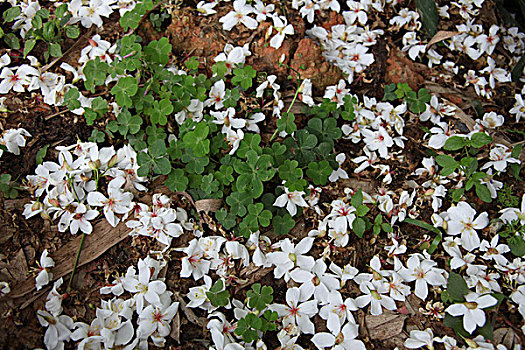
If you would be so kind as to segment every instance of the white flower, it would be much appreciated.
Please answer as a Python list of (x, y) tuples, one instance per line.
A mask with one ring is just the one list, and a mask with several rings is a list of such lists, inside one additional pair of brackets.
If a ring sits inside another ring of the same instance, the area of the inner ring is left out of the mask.
[(46, 248), (42, 253), (39, 264), (39, 268), (40, 272), (38, 274), (36, 278), (36, 289), (39, 290), (44, 286), (48, 284), (53, 278), (53, 273), (49, 272), (49, 268), (54, 267), (55, 264), (52, 258), (48, 256), (48, 252)]
[(509, 223), (515, 220), (519, 220), (520, 224), (521, 225), (525, 225), (525, 193), (522, 197), (521, 205), (521, 209), (513, 208), (506, 208), (500, 211), (501, 215), (500, 219), (506, 223)]
[(98, 216), (99, 212), (95, 210), (91, 209), (87, 209), (87, 208), (84, 204), (80, 203), (81, 204), (76, 204), (76, 208), (74, 212), (70, 214), (70, 222), (69, 224), (71, 233), (76, 234), (79, 229), (86, 234), (90, 234), (92, 231), (92, 226), (89, 220), (92, 220)]
[(221, 111), (217, 112), (213, 111), (210, 112), (211, 115), (216, 118), (212, 122), (219, 125), (223, 125), (221, 132), (226, 134), (233, 129), (239, 129), (244, 127), (246, 123), (246, 120), (241, 118), (234, 118), (236, 113), (234, 108), (230, 107), (225, 111)]
[(514, 163), (521, 164), (520, 160), (511, 156), (512, 150), (505, 146), (501, 144), (497, 144), (494, 148), (491, 149), (489, 156), (490, 161), (485, 164), (481, 167), (481, 170), (491, 167), (500, 172), (505, 170), (508, 164), (506, 163)]
[(243, 47), (234, 47), (228, 44), (226, 44), (225, 48), (223, 53), (221, 53), (214, 58), (214, 62), (224, 62), (226, 66), (228, 75), (232, 70), (236, 65), (244, 64), (246, 56)]
[(499, 239), (499, 235), (495, 235), (492, 239), (490, 243), (485, 240), (482, 241), (479, 248), (480, 252), (485, 252), (485, 254), (481, 257), (486, 260), (493, 260), (497, 263), (501, 265), (506, 265), (507, 259), (502, 255), (510, 251), (509, 245), (503, 244), (498, 244)]
[(58, 350), (64, 348), (64, 341), (69, 341), (71, 333), (71, 329), (73, 326), (73, 321), (70, 317), (65, 315), (61, 315), (56, 317), (52, 315), (48, 312), (43, 310), (37, 310), (37, 316), (38, 320), (43, 327), (47, 327), (44, 337), (44, 343), (48, 350)]
[(278, 197), (276, 199), (273, 205), (278, 207), (282, 207), (286, 206), (287, 211), (289, 212), (291, 216), (295, 216), (297, 212), (297, 206), (308, 207), (308, 205), (303, 197), (306, 194), (302, 191), (296, 191), (290, 192), (285, 186), (285, 192)]
[(203, 285), (189, 288), (189, 291), (186, 296), (191, 300), (186, 306), (192, 308), (199, 307), (209, 311), (214, 308), (211, 304), (206, 294), (212, 286), (212, 280), (209, 276), (205, 275), (204, 280), (205, 284)]
[[(19, 156), (20, 152), (19, 147), (23, 147), (26, 145), (26, 141), (25, 137), (31, 137), (31, 135), (28, 131), (23, 128), (16, 129), (9, 129), (4, 132), (0, 139), (0, 144), (5, 145), (5, 146), (9, 152)], [(0, 155), (1, 157), (1, 152)]]
[(521, 95), (520, 94), (516, 94), (515, 96), (516, 102), (514, 106), (509, 110), (509, 113), (514, 114), (516, 114), (516, 123), (520, 122), (521, 117), (525, 116), (525, 103)]
[(467, 202), (459, 202), (456, 206), (448, 209), (447, 212), (449, 216), (448, 218), (447, 233), (450, 235), (456, 235), (461, 233), (461, 239), (463, 247), (469, 251), (479, 247), (480, 243), (480, 240), (476, 230), (485, 228), (489, 222), (488, 214), (484, 212), (474, 219), (476, 212)]
[(327, 327), (332, 333), (337, 334), (340, 332), (342, 326), (347, 320), (351, 323), (355, 323), (355, 320), (351, 312), (358, 309), (351, 297), (343, 301), (341, 294), (337, 291), (333, 291), (328, 294), (327, 299), (327, 304), (322, 307), (319, 314), (321, 318), (327, 320)]
[(336, 182), (339, 178), (344, 179), (348, 179), (348, 175), (346, 171), (345, 170), (341, 168), (342, 164), (344, 163), (346, 159), (346, 155), (343, 153), (341, 153), (336, 156), (336, 160), (339, 165), (339, 167), (337, 170), (333, 170), (330, 176), (329, 177), (329, 181), (334, 182)]
[(209, 99), (204, 102), (205, 106), (209, 106), (213, 104), (215, 109), (221, 109), (223, 106), (223, 102), (225, 95), (225, 84), (224, 80), (218, 80), (211, 88), (209, 94)]
[(308, 299), (313, 295), (315, 300), (317, 300), (322, 304), (326, 304), (328, 301), (328, 296), (330, 292), (339, 289), (340, 284), (335, 275), (326, 273), (327, 266), (322, 259), (317, 259), (313, 265), (314, 266), (303, 266), (294, 270), (290, 273), (290, 277), (296, 282), (301, 283), (300, 289), (301, 295), (304, 299)]
[(276, 49), (280, 48), (285, 38), (285, 35), (292, 35), (295, 33), (292, 25), (287, 23), (286, 17), (282, 16), (273, 16), (273, 27), (278, 33), (270, 39), (270, 46)]
[(481, 310), (493, 306), (497, 303), (497, 299), (488, 294), (480, 296), (476, 293), (471, 292), (465, 296), (465, 302), (451, 305), (445, 311), (453, 316), (463, 316), (463, 328), (471, 334), (477, 327), (482, 327), (486, 321), (485, 311)]
[(182, 260), (182, 268), (180, 274), (181, 277), (188, 277), (192, 275), (195, 280), (198, 280), (207, 274), (210, 268), (211, 262), (205, 258), (205, 254), (204, 251), (199, 243), (199, 240), (195, 239), (190, 241), (188, 247), (184, 248), (183, 251), (186, 255)]
[(410, 331), (410, 337), (405, 340), (404, 344), (406, 348), (413, 349), (417, 349), (425, 346), (429, 349), (433, 349), (433, 345), (434, 337), (432, 330), (428, 328), (423, 331), (415, 330)]
[(313, 316), (318, 312), (317, 301), (313, 300), (303, 302), (299, 288), (294, 287), (287, 290), (286, 295), (286, 301), (287, 305), (279, 304), (274, 304), (270, 306), (270, 309), (277, 312), (281, 318), (283, 316), (283, 324), (286, 325), (292, 323), (297, 325), (299, 331), (306, 334), (315, 334), (315, 329), (314, 325), (310, 319)]
[(246, 4), (246, 0), (235, 0), (233, 4), (234, 10), (219, 19), (219, 23), (223, 23), (223, 29), (229, 31), (236, 25), (240, 23), (244, 24), (247, 28), (252, 29), (256, 29), (258, 26), (258, 22), (254, 19), (248, 16), (250, 14), (254, 12), (254, 8)]
[(363, 308), (369, 304), (371, 304), (370, 311), (371, 315), (381, 315), (383, 312), (383, 307), (389, 310), (395, 310), (397, 307), (395, 301), (390, 297), (384, 294), (388, 292), (388, 287), (386, 283), (379, 281), (371, 281), (373, 282), (368, 281), (360, 284), (360, 291), (365, 294), (360, 296), (355, 299), (355, 303), (359, 308)]
[(144, 301), (155, 306), (161, 306), (161, 302), (160, 295), (166, 291), (166, 287), (165, 283), (159, 280), (152, 280), (151, 282), (152, 274), (151, 269), (143, 259), (140, 259), (138, 263), (138, 268), (139, 272), (138, 277), (126, 275), (123, 281), (123, 285), (126, 291), (133, 293), (137, 308), (137, 312), (141, 313), (144, 308)]
[(39, 71), (33, 67), (25, 64), (19, 67), (15, 73), (10, 67), (4, 67), (0, 74), (0, 79), (4, 79), (0, 83), (0, 94), (4, 94), (8, 93), (12, 89), (16, 92), (25, 92), (24, 85), (29, 85), (31, 81), (33, 75), (40, 75)]
[(209, 3), (205, 3), (205, 1), (200, 1), (197, 5), (197, 11), (198, 11), (200, 15), (202, 15), (206, 16), (214, 14), (217, 12), (214, 8), (217, 4), (217, 2), (215, 1)]
[(59, 315), (63, 312), (62, 305), (63, 295), (57, 291), (63, 283), (63, 278), (58, 278), (60, 279), (56, 280), (51, 291), (49, 293), (47, 297), (45, 306), (46, 310), (55, 316)]
[(375, 151), (377, 150), (382, 158), (388, 158), (389, 154), (388, 148), (394, 145), (392, 137), (388, 133), (382, 126), (376, 131), (372, 131), (367, 128), (360, 130), (364, 137), (364, 141), (367, 147), (371, 151)]
[(267, 259), (275, 265), (274, 274), (276, 278), (281, 278), (284, 276), (286, 282), (290, 277), (288, 273), (296, 266), (313, 266), (314, 260), (312, 256), (304, 255), (309, 252), (312, 247), (314, 241), (314, 237), (304, 237), (295, 247), (288, 237), (280, 242), (281, 252), (272, 252), (267, 254)]
[(82, 6), (78, 11), (78, 16), (80, 19), (82, 25), (87, 28), (91, 27), (94, 23), (97, 27), (101, 27), (103, 23), (101, 16), (108, 17), (113, 11), (109, 5), (107, 1), (99, 0), (90, 0), (88, 6)]
[(503, 125), (504, 123), (504, 118), (502, 115), (498, 114), (495, 112), (488, 112), (490, 113), (486, 113), (483, 115), (483, 119), (481, 123), (485, 128), (492, 129), (496, 128)]
[(322, 349), (334, 346), (333, 349), (342, 350), (366, 350), (364, 343), (360, 340), (356, 339), (358, 335), (358, 324), (348, 322), (342, 329), (341, 332), (336, 334), (336, 335), (324, 332), (317, 333), (313, 336), (311, 340), (318, 349)]
[(435, 286), (446, 285), (446, 280), (442, 273), (442, 270), (435, 267), (437, 263), (428, 259), (422, 259), (417, 255), (412, 255), (407, 262), (407, 268), (403, 268), (399, 272), (406, 282), (410, 282), (415, 281), (415, 295), (424, 300), (426, 300), (428, 293), (428, 284)]
[(257, 15), (256, 20), (259, 22), (265, 21), (267, 17), (268, 16), (272, 17), (272, 13), (275, 9), (275, 5), (273, 4), (265, 4), (260, 0), (256, 0), (255, 3), (254, 9), (254, 13)]
[(11, 290), (8, 282), (0, 281), (0, 296), (3, 296), (9, 293), (10, 293)]
[(160, 306), (149, 305), (140, 312), (139, 316), (137, 334), (138, 338), (144, 339), (156, 332), (154, 336), (165, 337), (171, 332), (170, 322), (177, 312), (179, 304), (177, 301), (170, 304), (172, 305)]
[(133, 198), (133, 194), (130, 192), (122, 192), (121, 187), (127, 181), (122, 177), (118, 177), (109, 182), (107, 192), (108, 190), (108, 199), (101, 192), (90, 192), (87, 196), (87, 201), (90, 206), (103, 206), (103, 211), (106, 219), (111, 226), (115, 227), (119, 223), (119, 218), (114, 215), (117, 214), (127, 214), (132, 209), (131, 202)]

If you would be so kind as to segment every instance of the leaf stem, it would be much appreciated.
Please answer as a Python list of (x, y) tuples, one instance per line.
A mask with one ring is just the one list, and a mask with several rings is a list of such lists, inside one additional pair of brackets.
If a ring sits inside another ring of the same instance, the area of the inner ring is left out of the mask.
[(69, 293), (71, 291), (71, 287), (72, 281), (78, 265), (80, 255), (83, 245), (86, 233), (82, 233), (82, 235), (81, 239), (75, 260), (73, 268), (70, 279), (68, 285), (67, 289), (67, 293)]

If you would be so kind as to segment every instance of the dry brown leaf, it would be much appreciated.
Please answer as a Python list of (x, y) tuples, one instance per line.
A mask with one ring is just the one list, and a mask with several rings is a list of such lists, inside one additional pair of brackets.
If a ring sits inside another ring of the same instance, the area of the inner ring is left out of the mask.
[[(21, 248), (16, 254), (14, 258), (12, 259), (8, 265), (8, 271), (13, 277), (16, 281), (21, 281), (26, 279), (29, 271), (26, 258), (23, 250)], [(29, 277), (32, 278), (34, 282), (34, 277)], [(15, 291), (16, 289), (11, 288)]]
[(222, 206), (222, 199), (203, 199), (195, 202), (195, 208), (199, 211), (203, 211), (208, 214), (210, 212), (215, 212), (221, 208)]
[(460, 33), (457, 31), (438, 31), (429, 42), (426, 47), (427, 49), (434, 44), (435, 44), (444, 40), (449, 39), (455, 36)]
[(172, 321), (171, 326), (170, 337), (180, 344), (180, 328), (181, 324), (180, 319), (180, 314), (178, 311)]
[(383, 340), (388, 339), (395, 336), (399, 334), (403, 331), (404, 322), (407, 316), (396, 313), (390, 311), (386, 311), (381, 315), (376, 316), (372, 315), (365, 315), (365, 324), (370, 338), (374, 340)]
[(494, 339), (495, 343), (499, 344), (503, 344), (508, 349), (512, 349), (516, 348), (516, 345), (521, 345), (520, 338), (512, 328), (499, 328), (494, 331)]
[(186, 303), (182, 297), (178, 296), (176, 300), (180, 303), (179, 305), (179, 309), (182, 310), (185, 314), (187, 319), (192, 323), (201, 327), (204, 327), (208, 321), (204, 318), (203, 318), (196, 316), (194, 312), (189, 308), (188, 308)]
[[(114, 228), (102, 219), (94, 225), (92, 233), (85, 236), (84, 244), (79, 259), (78, 267), (82, 266), (94, 260), (100, 256), (111, 247), (128, 237), (130, 229), (123, 223), (119, 224)], [(51, 254), (55, 262), (55, 267), (51, 269), (54, 279), (62, 277), (66, 275), (72, 271), (78, 248), (82, 237), (79, 235), (59, 249)], [(34, 276), (30, 276), (14, 286), (11, 293), (7, 295), (12, 298), (19, 298), (34, 290), (35, 286)]]

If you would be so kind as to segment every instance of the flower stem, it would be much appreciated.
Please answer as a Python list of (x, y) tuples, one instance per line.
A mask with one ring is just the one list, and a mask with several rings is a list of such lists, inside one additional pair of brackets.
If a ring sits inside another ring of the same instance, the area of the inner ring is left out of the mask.
[(80, 255), (83, 245), (85, 237), (85, 233), (82, 233), (82, 235), (81, 239), (77, 253), (74, 264), (70, 279), (68, 285), (67, 289), (67, 293), (69, 293), (71, 291), (71, 287), (72, 281), (78, 265)]
[[(300, 90), (300, 86), (299, 86), (296, 91), (293, 99), (292, 100), (290, 105), (286, 113), (289, 114), (296, 100), (301, 89)], [(269, 141), (271, 142), (276, 136), (279, 130), (278, 131), (278, 127), (273, 134)]]

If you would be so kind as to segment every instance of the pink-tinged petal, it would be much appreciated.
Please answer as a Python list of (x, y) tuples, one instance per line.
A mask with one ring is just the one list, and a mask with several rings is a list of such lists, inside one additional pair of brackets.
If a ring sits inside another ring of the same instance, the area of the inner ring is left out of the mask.
[(321, 349), (335, 345), (335, 338), (332, 334), (323, 332), (314, 335), (311, 340), (314, 345), (319, 349)]

